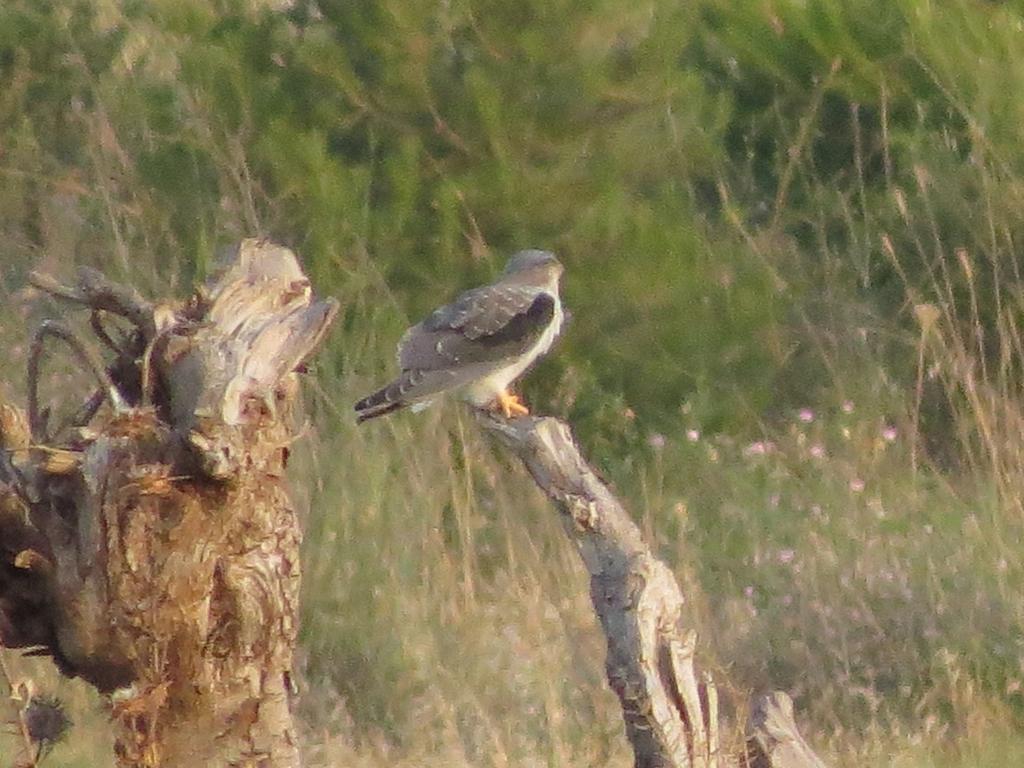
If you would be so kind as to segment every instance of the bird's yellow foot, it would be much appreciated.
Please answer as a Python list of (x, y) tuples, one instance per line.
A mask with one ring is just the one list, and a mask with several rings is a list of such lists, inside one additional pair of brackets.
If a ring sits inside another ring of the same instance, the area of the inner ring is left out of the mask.
[(529, 415), (529, 410), (519, 399), (516, 395), (510, 392), (503, 390), (498, 396), (495, 403), (507, 419), (515, 416)]

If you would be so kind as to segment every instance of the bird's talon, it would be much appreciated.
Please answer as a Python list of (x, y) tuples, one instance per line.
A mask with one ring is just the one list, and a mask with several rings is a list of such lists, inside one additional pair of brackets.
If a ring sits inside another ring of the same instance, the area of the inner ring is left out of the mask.
[(529, 415), (529, 410), (519, 399), (517, 395), (507, 392), (503, 392), (498, 395), (497, 404), (506, 419), (515, 416)]

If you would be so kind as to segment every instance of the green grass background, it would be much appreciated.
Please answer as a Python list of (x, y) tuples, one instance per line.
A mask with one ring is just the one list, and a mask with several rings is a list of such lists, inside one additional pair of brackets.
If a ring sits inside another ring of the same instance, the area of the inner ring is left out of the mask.
[[(517, 248), (550, 247), (566, 262), (565, 298), (575, 315), (556, 351), (523, 385), (534, 410), (564, 416), (682, 583), (701, 634), (701, 657), (736, 703), (767, 687), (790, 691), (809, 739), (833, 765), (1004, 766), (1024, 760), (1024, 572), (1020, 560), (1024, 520), (1021, 236), (1024, 232), (1024, 5), (973, 0), (521, 0), (264, 1), (256, 0), (8, 0), (0, 5), (0, 306), (7, 397), (21, 399), (28, 327), (64, 310), (24, 286), (30, 268), (68, 277), (77, 265), (95, 266), (153, 296), (182, 295), (207, 275), (214, 251), (247, 235), (269, 236), (296, 249), (320, 294), (337, 296), (343, 308), (306, 387), (311, 434), (296, 455), (295, 485), (306, 527), (300, 712), (310, 766), (611, 766), (631, 763), (616, 702), (603, 680), (603, 645), (588, 604), (586, 578), (551, 511), (516, 464), (480, 436), (471, 415), (456, 403), (355, 428), (349, 404), (388, 376), (401, 330), (452, 293), (493, 277)], [(103, 766), (110, 750), (100, 705), (83, 685), (57, 682), (44, 665), (10, 656), (12, 666), (66, 697), (77, 728), (48, 758), (52, 765)], [(56, 365), (54, 396), (85, 383)], [(16, 743), (0, 733), (0, 755), (15, 756)]]

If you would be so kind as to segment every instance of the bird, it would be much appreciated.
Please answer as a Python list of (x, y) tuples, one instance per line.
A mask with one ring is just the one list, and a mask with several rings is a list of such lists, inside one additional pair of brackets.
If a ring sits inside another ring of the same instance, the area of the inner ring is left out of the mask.
[(455, 391), (464, 400), (477, 407), (500, 412), (507, 418), (529, 414), (529, 410), (508, 387), (551, 347), (561, 330), (565, 316), (558, 289), (563, 267), (552, 251), (529, 249), (513, 254), (497, 282), (460, 293), (452, 303), (442, 306), (405, 332), (398, 346), (399, 377), (356, 403), (354, 407), (359, 423), (411, 406), (414, 413), (428, 406), (440, 394)]

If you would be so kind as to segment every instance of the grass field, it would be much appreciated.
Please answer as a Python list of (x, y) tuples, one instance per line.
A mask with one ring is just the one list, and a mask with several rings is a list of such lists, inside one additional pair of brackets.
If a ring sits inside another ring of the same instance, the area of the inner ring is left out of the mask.
[[(1024, 441), (1024, 287), (1018, 245), (1024, 235), (1023, 14), (1015, 4), (873, 0), (645, 2), (247, 2), (232, 0), (45, 2), (13, 0), (0, 6), (0, 312), (6, 397), (21, 400), (28, 326), (63, 310), (24, 288), (29, 268), (66, 276), (78, 265), (97, 266), (155, 296), (183, 293), (206, 274), (213, 250), (250, 233), (273, 236), (298, 250), (319, 292), (339, 297), (343, 311), (306, 384), (310, 434), (296, 452), (294, 483), (306, 525), (300, 709), (309, 766), (604, 766), (631, 764), (616, 701), (603, 679), (604, 649), (588, 601), (586, 578), (553, 513), (518, 465), (480, 435), (471, 413), (456, 404), (355, 427), (349, 404), (386, 378), (401, 330), (451, 293), (494, 275), (513, 249), (552, 247), (566, 261), (565, 296), (575, 315), (556, 351), (524, 385), (535, 409), (570, 419), (586, 450), (679, 577), (701, 636), (700, 657), (737, 703), (768, 687), (792, 693), (805, 734), (832, 766), (1006, 766), (1024, 761)], [(47, 760), (57, 766), (106, 765), (109, 747), (100, 701), (80, 684), (57, 681), (45, 664), (7, 654), (10, 667), (65, 697), (76, 728)], [(66, 396), (79, 379), (57, 363), (51, 393)], [(17, 749), (13, 734), (0, 731), (0, 765)]]

